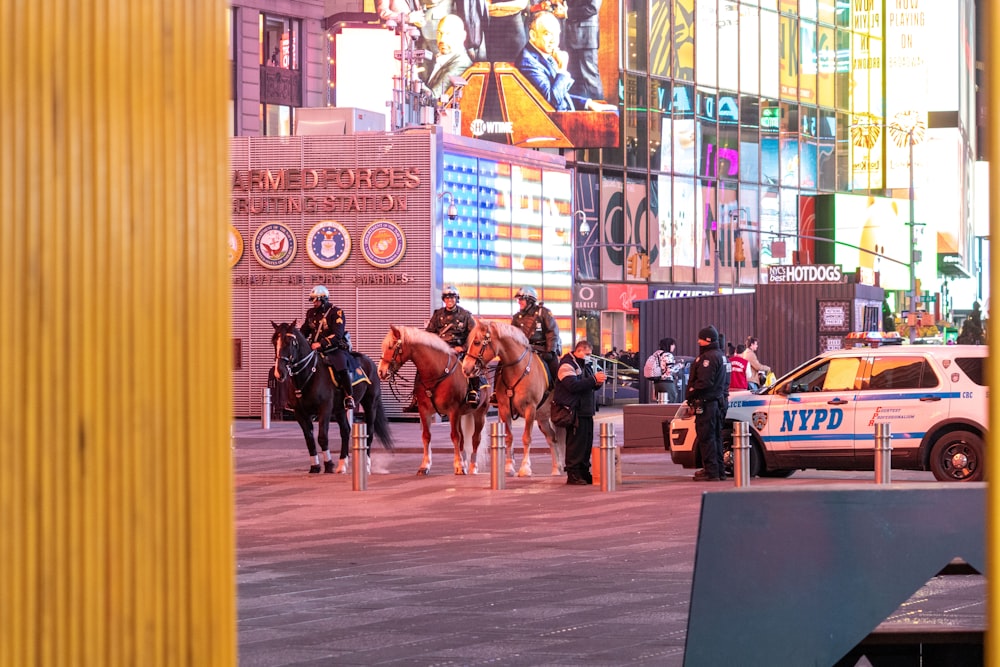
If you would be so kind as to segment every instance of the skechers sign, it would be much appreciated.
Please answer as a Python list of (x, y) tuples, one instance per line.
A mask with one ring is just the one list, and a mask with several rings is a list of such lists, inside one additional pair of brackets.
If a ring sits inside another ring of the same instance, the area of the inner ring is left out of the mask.
[(768, 283), (842, 283), (844, 278), (841, 267), (837, 265), (811, 265), (799, 266), (773, 265), (768, 267)]

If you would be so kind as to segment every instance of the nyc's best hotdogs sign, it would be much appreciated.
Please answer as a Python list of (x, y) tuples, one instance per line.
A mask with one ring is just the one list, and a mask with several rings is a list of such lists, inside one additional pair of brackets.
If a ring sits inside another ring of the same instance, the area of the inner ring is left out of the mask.
[[(237, 216), (258, 216), (308, 214), (390, 214), (407, 212), (407, 195), (422, 184), (418, 168), (377, 168), (248, 169), (232, 171), (232, 215)], [(315, 224), (301, 240), (297, 238), (288, 225), (281, 221), (269, 220), (256, 228), (251, 246), (258, 263), (267, 269), (279, 269), (288, 265), (294, 258), (300, 245), (304, 246), (312, 262), (322, 269), (336, 268), (345, 262), (354, 245), (349, 230), (338, 221), (330, 219)], [(376, 219), (362, 233), (359, 245), (366, 261), (375, 268), (389, 268), (400, 261), (405, 251), (405, 234), (393, 220)], [(243, 255), (243, 238), (232, 225), (230, 231), (230, 266), (234, 266)]]

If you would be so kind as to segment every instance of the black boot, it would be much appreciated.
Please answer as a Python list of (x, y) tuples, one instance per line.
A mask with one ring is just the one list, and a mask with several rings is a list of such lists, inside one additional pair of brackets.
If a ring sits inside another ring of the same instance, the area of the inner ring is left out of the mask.
[(469, 378), (468, 385), (468, 391), (466, 399), (467, 403), (471, 406), (478, 406), (479, 402), (479, 389), (481, 385), (481, 381), (479, 377)]
[(344, 402), (344, 410), (351, 410), (355, 409), (355, 403), (352, 396), (352, 387), (350, 377), (348, 371), (344, 370), (335, 372), (335, 378), (338, 385), (345, 395)]

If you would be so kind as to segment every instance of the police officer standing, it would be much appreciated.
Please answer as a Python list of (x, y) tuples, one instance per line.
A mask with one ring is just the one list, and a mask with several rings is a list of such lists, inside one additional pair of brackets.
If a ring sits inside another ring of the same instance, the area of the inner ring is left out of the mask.
[(350, 344), (346, 330), (346, 323), (343, 310), (329, 303), (329, 290), (325, 286), (319, 285), (314, 287), (309, 296), (309, 301), (314, 305), (307, 311), (301, 331), (310, 341), (313, 350), (318, 350), (323, 356), (325, 361), (334, 371), (334, 379), (345, 395), (344, 408), (352, 411), (355, 407), (352, 395)]
[(696, 437), (704, 468), (696, 472), (693, 479), (697, 481), (725, 481), (722, 434), (730, 379), (729, 363), (719, 344), (719, 334), (714, 326), (709, 325), (698, 332), (699, 354), (691, 365), (690, 379), (686, 394), (686, 400), (695, 413)]
[(567, 428), (565, 458), (565, 467), (568, 485), (589, 485), (594, 482), (590, 470), (594, 431), (594, 416), (596, 412), (596, 400), (595, 391), (602, 386), (606, 379), (606, 375), (603, 370), (595, 370), (591, 361), (592, 345), (587, 339), (580, 339), (576, 344), (572, 352), (567, 354), (561, 359), (552, 401), (564, 405), (574, 408), (577, 419), (574, 425)]
[(524, 286), (515, 294), (519, 304), (519, 311), (513, 315), (511, 324), (523, 331), (533, 349), (546, 364), (549, 369), (553, 384), (557, 380), (559, 360), (561, 353), (561, 345), (558, 326), (555, 319), (550, 310), (538, 302), (536, 290), (529, 286)]
[[(460, 301), (460, 294), (456, 286), (447, 286), (442, 293), (443, 306), (434, 311), (425, 330), (437, 335), (454, 349), (460, 360), (465, 356), (465, 348), (468, 336), (471, 331), (475, 326), (475, 321), (471, 312), (458, 305)], [(481, 380), (478, 376), (469, 378), (466, 400), (469, 405), (478, 405)], [(414, 391), (419, 385), (419, 376), (414, 379)]]

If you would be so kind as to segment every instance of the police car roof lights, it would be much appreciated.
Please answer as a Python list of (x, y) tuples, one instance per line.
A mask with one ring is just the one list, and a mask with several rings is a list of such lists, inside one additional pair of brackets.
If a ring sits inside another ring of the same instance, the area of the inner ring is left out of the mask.
[(848, 333), (844, 338), (844, 346), (849, 348), (852, 347), (878, 347), (882, 345), (902, 345), (903, 339), (898, 332), (862, 331)]

